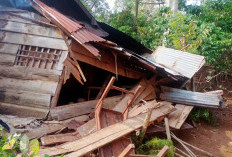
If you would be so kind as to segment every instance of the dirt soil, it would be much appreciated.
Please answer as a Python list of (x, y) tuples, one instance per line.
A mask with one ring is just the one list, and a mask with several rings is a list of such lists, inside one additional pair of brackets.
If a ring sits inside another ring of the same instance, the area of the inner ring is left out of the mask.
[[(177, 135), (180, 139), (211, 153), (212, 154), (216, 157), (232, 157), (232, 102), (230, 99), (227, 103), (228, 107), (224, 109), (216, 110), (212, 111), (216, 117), (217, 118), (218, 126), (212, 126), (208, 124), (204, 123), (199, 123), (197, 124), (197, 128), (195, 128), (191, 130), (184, 130), (177, 133)], [(205, 155), (200, 153), (197, 151), (193, 151), (197, 156), (201, 157), (205, 157)], [(181, 148), (181, 150), (185, 150), (184, 149), (181, 145), (177, 144), (178, 145), (174, 144), (179, 148)]]

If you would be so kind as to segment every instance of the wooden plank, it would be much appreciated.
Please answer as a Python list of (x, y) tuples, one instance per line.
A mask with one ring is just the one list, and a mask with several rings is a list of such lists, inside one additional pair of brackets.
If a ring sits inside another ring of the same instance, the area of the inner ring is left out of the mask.
[(66, 50), (68, 49), (63, 39), (59, 39), (46, 37), (38, 36), (33, 35), (25, 34), (11, 32), (1, 31), (0, 29), (0, 42), (4, 42), (13, 44), (28, 45), (41, 47), (57, 49)]
[(162, 92), (160, 96), (161, 99), (176, 103), (188, 105), (193, 106), (205, 107), (212, 108), (219, 108), (222, 103), (222, 99), (221, 96), (220, 96), (213, 94), (204, 93), (188, 91), (174, 88), (166, 87), (162, 86)]
[[(107, 157), (118, 156), (119, 156), (126, 146), (127, 146), (132, 143), (131, 138), (129, 135), (125, 137), (118, 140), (114, 141), (111, 143), (101, 148), (100, 151), (101, 156)], [(115, 124), (122, 121), (122, 115), (117, 114), (110, 111), (104, 110), (103, 110), (100, 117), (101, 117), (101, 124), (102, 128), (104, 128), (111, 125)], [(134, 153), (134, 151), (132, 150), (130, 150), (130, 153)]]
[(28, 133), (25, 134), (31, 139), (38, 138), (36, 139), (43, 137), (43, 136), (51, 134), (56, 132), (64, 128), (64, 126), (60, 124), (44, 124), (39, 127), (35, 129), (30, 130)]
[(1, 65), (0, 68), (0, 76), (4, 77), (20, 79), (25, 80), (36, 80), (51, 81), (58, 82), (59, 80), (59, 76), (60, 76), (62, 71), (52, 70), (44, 69), (32, 68), (30, 67), (14, 66)]
[(165, 157), (169, 149), (169, 147), (165, 145), (161, 150), (156, 156), (157, 157)]
[[(148, 127), (146, 134), (151, 134), (161, 132), (165, 132), (165, 127), (162, 125), (152, 125)], [(180, 129), (182, 130), (193, 129), (193, 126), (189, 125), (191, 124), (185, 123), (184, 123)], [(176, 131), (176, 129), (172, 128), (169, 129), (172, 131)]]
[[(62, 120), (74, 117), (81, 115), (86, 114), (93, 112), (95, 108), (98, 101), (99, 100), (90, 100), (92, 101), (88, 101), (74, 104), (61, 106), (54, 108), (51, 109), (51, 115), (54, 120)], [(115, 96), (117, 97), (113, 97), (105, 98), (103, 101), (103, 106), (107, 106), (107, 104), (109, 104), (113, 102), (117, 101), (121, 99), (121, 96)]]
[(58, 101), (60, 94), (63, 84), (64, 80), (64, 70), (62, 74), (60, 77), (60, 79), (57, 85), (57, 88), (56, 88), (54, 96), (52, 97), (51, 104), (51, 108), (53, 108), (57, 106)]
[(0, 13), (0, 19), (2, 20), (6, 20), (14, 22), (18, 22), (23, 23), (30, 24), (39, 25), (37, 24), (36, 23), (31, 21), (32, 20), (27, 20), (19, 17), (13, 16), (9, 14), (4, 13)]
[(59, 144), (67, 142), (71, 142), (76, 140), (80, 138), (80, 134), (79, 137), (77, 134), (73, 133), (66, 133), (64, 134), (50, 135), (42, 137), (40, 140), (41, 140), (41, 144), (44, 146), (56, 144)]
[(14, 65), (14, 60), (15, 62), (16, 55), (1, 53), (0, 54), (0, 65)]
[(214, 91), (210, 91), (205, 93), (211, 94), (215, 94), (221, 96), (224, 94), (223, 90), (218, 90)]
[(77, 81), (83, 85), (84, 85), (81, 79), (81, 76), (79, 71), (74, 65), (70, 63), (71, 62), (66, 59), (64, 62), (65, 69), (64, 73), (65, 71), (64, 82), (65, 84), (66, 82), (70, 77), (70, 73), (71, 74), (75, 77)]
[(63, 51), (60, 58), (58, 63), (55, 68), (57, 70), (58, 70), (62, 71), (64, 66), (63, 64), (68, 55), (68, 51)]
[[(78, 156), (82, 156), (89, 152), (90, 152), (122, 137), (130, 133), (139, 128), (143, 125), (143, 119), (145, 118), (146, 114), (146, 113), (140, 115), (136, 117), (131, 118), (119, 123), (110, 126), (102, 129), (96, 132), (82, 138), (78, 140), (61, 145), (50, 148), (45, 149), (41, 149), (38, 155), (37, 156), (39, 157), (43, 157), (45, 153), (46, 154), (51, 155), (49, 156), (61, 154), (69, 152), (74, 152), (69, 154), (65, 155), (66, 157), (71, 156), (69, 157)], [(150, 121), (151, 122), (155, 120), (159, 117), (163, 116), (171, 112), (176, 109), (172, 106), (168, 105), (164, 105), (154, 110), (153, 110)]]
[(103, 100), (107, 95), (111, 88), (114, 83), (115, 79), (115, 77), (111, 77), (111, 78), (103, 93), (98, 101), (97, 105), (96, 106), (95, 112), (96, 126), (99, 131), (101, 129), (100, 118), (100, 114), (102, 107)]
[(96, 131), (96, 124), (95, 126), (96, 122), (95, 118), (94, 118), (92, 119), (86, 123), (81, 126), (77, 128), (77, 131), (81, 136), (85, 136), (90, 134)]
[(138, 97), (134, 103), (132, 104), (136, 104), (135, 105), (139, 103), (139, 101), (140, 101), (148, 96), (152, 93), (156, 93), (155, 92), (154, 88), (150, 83)]
[[(133, 117), (139, 115), (139, 114), (147, 112), (148, 109), (150, 108), (154, 108), (161, 103), (157, 103), (157, 101), (155, 100), (149, 102), (148, 102), (138, 107), (132, 109), (129, 113), (129, 117)], [(164, 102), (167, 103), (169, 102)]]
[(7, 89), (19, 91), (25, 91), (37, 93), (46, 94), (54, 95), (58, 84), (57, 82), (49, 81), (31, 80), (25, 80), (12, 78), (2, 77), (0, 75), (0, 89), (2, 90)]
[(51, 95), (47, 94), (41, 94), (29, 92), (24, 91), (20, 91), (10, 90), (0, 89), (0, 102), (2, 102), (12, 104), (16, 104), (22, 106), (35, 107), (45, 109), (49, 107), (50, 105)]
[(134, 144), (129, 144), (121, 153), (118, 157), (125, 157), (131, 150), (132, 149), (136, 148), (135, 147)]
[[(124, 98), (111, 110), (119, 113), (123, 113), (124, 109), (127, 105), (128, 101), (132, 99), (134, 96), (135, 95), (130, 94), (126, 94), (124, 97)], [(135, 93), (138, 89), (139, 86), (141, 86), (141, 88), (137, 96), (138, 97), (143, 91), (145, 89), (144, 84), (146, 84), (146, 80), (142, 79), (144, 80), (142, 80), (137, 84), (139, 85), (137, 85), (131, 90), (129, 91)]]
[(190, 113), (194, 107), (190, 106), (183, 105), (179, 104), (178, 103), (175, 107), (177, 110), (173, 112), (168, 115), (169, 125), (171, 127), (176, 129), (180, 129), (181, 127), (184, 123)]
[(19, 45), (17, 44), (1, 43), (0, 44), (0, 53), (6, 53), (16, 55), (19, 48)]
[(52, 38), (57, 38), (62, 39), (62, 36), (59, 30), (55, 28), (42, 26), (43, 25), (36, 25), (27, 23), (23, 23), (11, 21), (5, 20), (0, 20), (0, 30), (4, 31), (20, 33), (34, 35), (38, 36), (42, 36)]
[(14, 104), (4, 103), (0, 102), (0, 114), (9, 115), (15, 115), (21, 117), (34, 117), (40, 119), (45, 119), (47, 117), (49, 110), (49, 108), (45, 109), (37, 108), (36, 106), (30, 107), (26, 106), (22, 106)]
[[(106, 70), (115, 74), (116, 74), (115, 64), (114, 57), (113, 55), (109, 53), (101, 52), (101, 60), (98, 59), (94, 56), (88, 51), (76, 42), (73, 42), (72, 48), (73, 54), (76, 60), (86, 63), (91, 64), (89, 65), (95, 66), (102, 69)], [(124, 62), (120, 60), (120, 58), (118, 59), (117, 68), (117, 74), (123, 76), (136, 79), (140, 79), (145, 76), (145, 74), (135, 71), (132, 70), (124, 67)]]
[(168, 118), (166, 117), (164, 118), (165, 124), (165, 128), (168, 141), (169, 140), (171, 140), (170, 130), (169, 125)]

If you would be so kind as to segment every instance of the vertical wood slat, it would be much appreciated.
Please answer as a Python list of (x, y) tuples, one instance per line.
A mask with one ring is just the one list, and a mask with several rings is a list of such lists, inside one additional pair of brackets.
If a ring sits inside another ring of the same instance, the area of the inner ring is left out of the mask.
[[(18, 50), (14, 64), (15, 65), (23, 66), (27, 67), (31, 67), (45, 69), (54, 69), (61, 63), (60, 60), (62, 57), (62, 50), (46, 48), (34, 46), (26, 45), (20, 45), (19, 49)], [(62, 70), (64, 66), (60, 66), (60, 70)]]

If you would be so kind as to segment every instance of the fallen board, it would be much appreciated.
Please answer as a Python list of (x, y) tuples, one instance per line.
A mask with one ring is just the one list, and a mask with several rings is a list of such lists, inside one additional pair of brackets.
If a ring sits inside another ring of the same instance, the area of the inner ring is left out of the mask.
[[(135, 130), (140, 128), (143, 124), (144, 118), (146, 117), (146, 113), (126, 120), (120, 123), (118, 123), (102, 129), (78, 140), (61, 145), (50, 148), (45, 149), (41, 149), (38, 155), (36, 156), (41, 157), (43, 157), (45, 153), (51, 156), (53, 155), (57, 155), (69, 152), (74, 152), (72, 153), (64, 156), (71, 156), (69, 157), (78, 156), (82, 156), (89, 152), (90, 152), (122, 137), (126, 135), (127, 135)], [(153, 110), (150, 121), (151, 122), (162, 116), (163, 116), (175, 110), (175, 108), (171, 105), (164, 105), (154, 110)]]
[[(100, 153), (102, 157), (110, 157), (114, 156), (116, 157), (120, 155), (121, 153), (125, 148), (127, 146), (132, 143), (130, 136), (126, 136), (126, 137), (121, 138), (105, 146), (100, 149)], [(111, 125), (115, 124), (122, 121), (122, 115), (117, 114), (110, 111), (102, 110), (101, 112), (100, 119), (101, 123), (101, 127), (104, 128)], [(130, 150), (131, 153), (129, 154), (134, 154), (134, 151), (132, 150)]]
[(218, 108), (223, 104), (222, 97), (214, 94), (203, 93), (197, 92), (188, 91), (174, 88), (166, 87), (162, 86), (161, 88), (162, 90), (162, 94), (161, 92), (160, 98), (163, 100), (169, 101), (175, 103), (183, 104), (193, 106), (205, 107), (210, 108)]
[(181, 127), (184, 123), (190, 113), (194, 107), (193, 106), (189, 106), (178, 104), (175, 107), (177, 110), (173, 112), (168, 115), (169, 126), (176, 129), (180, 129)]
[[(88, 101), (74, 104), (61, 106), (59, 107), (52, 108), (50, 111), (51, 115), (54, 120), (63, 120), (68, 119), (74, 117), (78, 117), (76, 116), (87, 114), (93, 112), (95, 108), (98, 101), (99, 100), (90, 100), (92, 101)], [(118, 102), (121, 98), (121, 96), (117, 96), (113, 97), (109, 97), (104, 99), (103, 102), (103, 106), (108, 106), (108, 104), (113, 104), (111, 103)]]

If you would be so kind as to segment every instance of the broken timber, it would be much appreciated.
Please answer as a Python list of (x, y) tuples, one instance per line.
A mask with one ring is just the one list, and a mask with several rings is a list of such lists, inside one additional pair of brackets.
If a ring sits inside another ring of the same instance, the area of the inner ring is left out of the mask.
[[(41, 149), (39, 155), (38, 153), (38, 157), (42, 157), (45, 155), (43, 154), (53, 155), (64, 154), (62, 153), (73, 152), (73, 153), (64, 156), (69, 157), (76, 156), (81, 156), (107, 144), (128, 134), (141, 127), (142, 127), (143, 123), (143, 119), (145, 118), (146, 114), (147, 113), (145, 113), (132, 118), (131, 118), (119, 123), (110, 126), (93, 133), (78, 140), (71, 142), (58, 146), (52, 147), (54, 148)], [(154, 110), (153, 110), (150, 121), (151, 122), (162, 116), (163, 116), (175, 110), (175, 108), (171, 105), (164, 105)]]
[(177, 110), (173, 112), (168, 115), (169, 126), (176, 129), (180, 129), (181, 127), (184, 123), (188, 116), (192, 110), (193, 108), (192, 106), (188, 106), (179, 104), (178, 103), (175, 107)]

